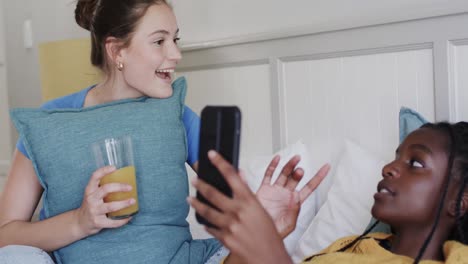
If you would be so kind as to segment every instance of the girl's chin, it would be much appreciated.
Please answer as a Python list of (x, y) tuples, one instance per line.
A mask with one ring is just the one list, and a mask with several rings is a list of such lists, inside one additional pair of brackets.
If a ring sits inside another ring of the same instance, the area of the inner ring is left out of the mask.
[(371, 215), (376, 219), (382, 221), (383, 212), (380, 210), (379, 206), (376, 206), (375, 203), (371, 210)]
[(162, 99), (171, 97), (173, 93), (172, 86), (167, 86), (169, 87), (159, 87), (155, 89), (153, 89), (146, 95), (153, 98), (160, 98)]

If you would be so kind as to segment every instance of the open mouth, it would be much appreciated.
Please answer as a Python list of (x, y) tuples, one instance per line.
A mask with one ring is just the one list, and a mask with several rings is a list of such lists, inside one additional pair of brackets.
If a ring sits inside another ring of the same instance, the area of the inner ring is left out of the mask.
[(165, 80), (169, 80), (171, 79), (171, 75), (174, 71), (174, 69), (160, 69), (155, 71), (156, 76), (160, 78)]
[(379, 190), (379, 193), (389, 194), (393, 194), (391, 191), (385, 188), (381, 188), (383, 189)]
[(389, 195), (394, 196), (395, 194), (395, 192), (389, 187), (384, 185), (387, 185), (385, 184), (379, 183), (377, 189), (377, 193), (384, 195)]

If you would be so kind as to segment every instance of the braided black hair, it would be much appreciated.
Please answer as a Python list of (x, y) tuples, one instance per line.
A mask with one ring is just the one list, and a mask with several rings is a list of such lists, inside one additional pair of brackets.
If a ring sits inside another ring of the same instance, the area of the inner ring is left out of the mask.
[(457, 151), (455, 157), (455, 172), (459, 175), (460, 181), (460, 187), (457, 195), (456, 210), (456, 229), (453, 233), (451, 239), (458, 241), (464, 244), (468, 244), (468, 213), (461, 215), (460, 207), (463, 196), (467, 190), (468, 186), (468, 122), (459, 122), (453, 126), (455, 133), (457, 146), (456, 147)]
[(448, 190), (449, 184), (453, 177), (458, 177), (460, 184), (460, 188), (458, 189), (456, 203), (456, 224), (451, 238), (467, 245), (468, 219), (467, 214), (461, 215), (460, 205), (461, 205), (462, 198), (466, 190), (468, 181), (468, 122), (460, 122), (452, 125), (444, 122), (441, 123), (424, 125), (423, 127), (440, 131), (442, 131), (448, 134), (450, 140), (448, 148), (449, 148), (449, 157), (447, 169), (447, 178), (445, 186), (438, 210), (437, 217), (430, 233), (423, 244), (418, 255), (415, 259), (414, 263), (419, 263), (434, 233), (438, 223)]
[(440, 220), (440, 218), (445, 201), (448, 192), (448, 188), (452, 178), (452, 170), (454, 158), (456, 151), (456, 141), (455, 134), (451, 125), (447, 123), (441, 123), (435, 124), (429, 123), (422, 126), (422, 128), (427, 128), (448, 133), (449, 137), (449, 142), (448, 151), (449, 153), (448, 164), (446, 172), (446, 178), (441, 199), (438, 206), (437, 215), (433, 225), (430, 232), (426, 238), (414, 261), (415, 264), (419, 263), (431, 240)]

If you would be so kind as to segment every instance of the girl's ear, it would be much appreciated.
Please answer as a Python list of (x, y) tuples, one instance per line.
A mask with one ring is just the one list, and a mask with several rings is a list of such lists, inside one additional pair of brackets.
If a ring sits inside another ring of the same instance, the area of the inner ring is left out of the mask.
[[(460, 205), (459, 209), (460, 211), (460, 215), (462, 216), (468, 213), (468, 191), (465, 191), (462, 196), (460, 202), (459, 201)], [(453, 200), (449, 202), (449, 206), (448, 211), (449, 215), (453, 217), (456, 217), (457, 205), (457, 201), (455, 200)]]
[(113, 65), (117, 65), (122, 62), (122, 56), (121, 52), (122, 48), (122, 44), (120, 40), (114, 37), (108, 37), (105, 42), (105, 46), (106, 52), (107, 55)]
[(465, 191), (460, 202), (461, 203), (460, 206), (461, 215), (464, 215), (468, 213), (468, 191)]

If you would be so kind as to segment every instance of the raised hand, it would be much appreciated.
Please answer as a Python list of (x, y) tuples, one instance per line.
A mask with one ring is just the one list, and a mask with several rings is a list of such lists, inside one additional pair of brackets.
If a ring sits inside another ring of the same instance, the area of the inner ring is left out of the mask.
[(104, 228), (116, 228), (127, 224), (132, 218), (117, 220), (108, 219), (106, 215), (107, 213), (119, 210), (129, 206), (136, 202), (133, 198), (121, 201), (105, 203), (103, 199), (108, 194), (114, 192), (131, 191), (132, 186), (126, 184), (114, 183), (105, 184), (99, 187), (100, 180), (106, 175), (115, 171), (115, 167), (111, 166), (107, 166), (99, 169), (94, 172), (91, 177), (86, 188), (81, 207), (75, 210), (77, 217), (79, 230), (84, 236), (88, 236), (97, 233)]
[(274, 172), (276, 170), (280, 160), (280, 156), (275, 156), (267, 167), (262, 183), (257, 193), (257, 198), (265, 209), (270, 215), (274, 222), (277, 230), (283, 239), (295, 229), (300, 209), (302, 204), (317, 187), (328, 173), (330, 168), (328, 164), (322, 166), (312, 179), (300, 190), (296, 192), (296, 187), (304, 175), (304, 171), (300, 168), (295, 168), (300, 160), (299, 156), (292, 157), (283, 168), (279, 176), (273, 184), (271, 183)]

